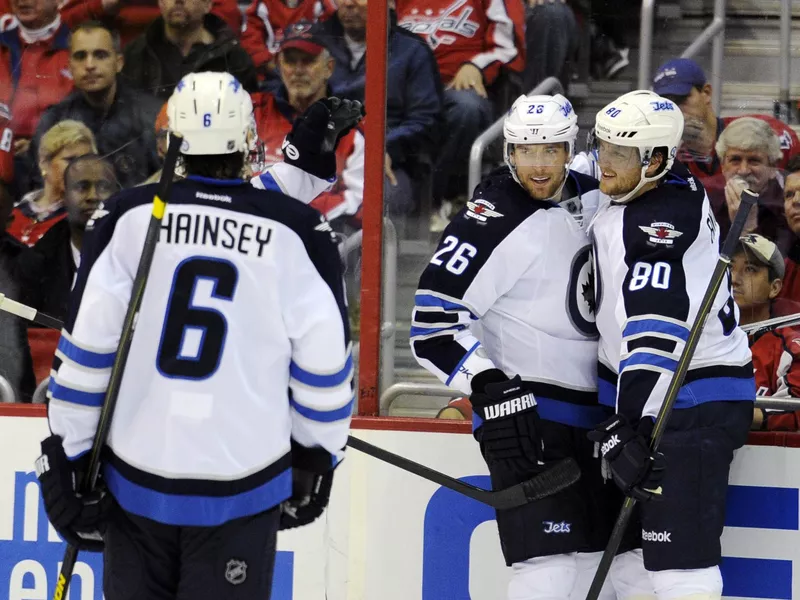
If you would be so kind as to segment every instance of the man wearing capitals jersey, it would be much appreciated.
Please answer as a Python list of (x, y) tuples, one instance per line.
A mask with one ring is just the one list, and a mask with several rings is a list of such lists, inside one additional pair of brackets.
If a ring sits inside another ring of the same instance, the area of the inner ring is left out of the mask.
[[(329, 95), (327, 83), (333, 72), (333, 60), (314, 29), (300, 27), (284, 39), (278, 55), (278, 67), (283, 84), (273, 93), (266, 92), (253, 95), (254, 111), (259, 137), (264, 144), (266, 164), (280, 163), (283, 159), (283, 143), (296, 118), (317, 101)], [(312, 202), (312, 206), (321, 212), (331, 221), (340, 218), (345, 219), (355, 225), (360, 222), (360, 211), (363, 198), (364, 166), (364, 136), (359, 130), (353, 129), (340, 140), (336, 152), (336, 173), (338, 178), (332, 189), (321, 194)]]
[[(515, 509), (496, 511), (499, 535), (506, 563), (513, 569), (508, 600), (562, 600), (584, 598), (623, 498), (613, 486), (604, 484), (599, 457), (586, 433), (611, 414), (597, 402), (596, 330), (594, 321), (590, 245), (585, 229), (600, 201), (596, 180), (568, 169), (578, 131), (576, 114), (564, 96), (557, 96), (520, 96), (504, 121), (506, 168), (493, 172), (480, 183), (472, 199), (445, 229), (442, 240), (421, 277), (412, 318), (411, 347), (417, 361), (446, 384), (469, 396), (474, 410), (474, 434), (490, 472), (493, 489), (501, 489), (525, 481), (564, 457), (575, 458), (581, 469), (581, 481), (556, 495)], [(614, 562), (608, 593), (622, 599), (642, 598), (653, 594), (632, 537)]]
[(440, 153), (435, 182), (434, 195), (437, 199), (450, 198), (466, 192), (463, 188), (471, 144), (474, 140), (492, 121), (492, 107), (488, 99), (487, 89), (496, 81), (502, 68), (521, 73), (525, 63), (524, 15), (522, 2), (510, 0), (397, 0), (398, 24), (423, 37), (433, 49), (445, 87), (444, 106), (447, 136)]

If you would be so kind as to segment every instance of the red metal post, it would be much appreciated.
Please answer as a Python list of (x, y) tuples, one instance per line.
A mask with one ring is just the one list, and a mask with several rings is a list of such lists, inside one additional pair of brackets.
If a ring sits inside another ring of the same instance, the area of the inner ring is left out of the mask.
[(381, 286), (385, 136), (386, 68), (388, 24), (388, 8), (386, 0), (370, 0), (367, 10), (366, 57), (366, 81), (365, 100), (367, 115), (365, 122), (365, 180), (362, 222), (363, 226), (359, 366), (358, 397), (359, 415), (378, 415), (378, 403), (381, 333)]

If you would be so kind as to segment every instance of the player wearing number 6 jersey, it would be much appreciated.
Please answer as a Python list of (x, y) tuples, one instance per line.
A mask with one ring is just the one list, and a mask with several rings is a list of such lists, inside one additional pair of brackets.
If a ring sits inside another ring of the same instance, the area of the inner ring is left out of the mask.
[[(608, 463), (610, 474), (623, 491), (640, 500), (643, 558), (659, 600), (682, 598), (708, 600), (721, 597), (720, 546), (729, 469), (734, 450), (745, 442), (751, 419), (755, 390), (751, 357), (745, 333), (737, 327), (738, 310), (731, 296), (730, 280), (719, 289), (656, 455), (651, 454), (648, 439), (719, 257), (719, 230), (702, 185), (674, 158), (683, 132), (683, 116), (674, 103), (649, 91), (634, 91), (619, 98), (598, 112), (594, 131), (601, 175), (600, 189), (613, 200), (601, 205), (589, 227), (595, 250), (600, 402), (618, 413), (591, 434)], [(652, 476), (666, 464), (657, 481)]]
[[(257, 189), (241, 178), (253, 134), (251, 98), (231, 75), (222, 72), (186, 75), (168, 103), (170, 130), (184, 137), (180, 160), (186, 178), (175, 183), (152, 264), (103, 459), (102, 480), (114, 501), (102, 524), (95, 517), (108, 496), (89, 506), (73, 492), (72, 475), (80, 470), (96, 429), (150, 215), (154, 186), (139, 187), (121, 192), (95, 214), (85, 243), (70, 310), (55, 359), (48, 414), (53, 436), (44, 441), (40, 476), (49, 517), (58, 529), (81, 545), (91, 525), (105, 524), (105, 596), (108, 600), (241, 599), (269, 598), (278, 529), (305, 525), (321, 515), (328, 501), (335, 464), (343, 457), (353, 403), (351, 349), (338, 252), (329, 228), (317, 211), (274, 189)], [(360, 105), (329, 100), (313, 105), (307, 114), (321, 123), (320, 148), (307, 147), (295, 137), (295, 159), (332, 159), (337, 136), (360, 119)]]
[[(570, 456), (582, 467), (580, 482), (544, 500), (511, 510), (496, 511), (500, 539), (506, 563), (514, 569), (507, 596), (511, 600), (583, 599), (623, 497), (616, 489), (602, 481), (599, 458), (586, 433), (612, 413), (598, 404), (596, 369), (597, 339), (594, 313), (590, 242), (584, 230), (598, 205), (597, 181), (568, 169), (578, 131), (576, 116), (568, 100), (561, 95), (519, 97), (504, 122), (506, 168), (494, 172), (482, 181), (464, 210), (451, 221), (419, 282), (411, 332), (411, 345), (417, 361), (448, 385), (470, 396), (475, 413), (474, 433), (488, 466), (495, 490), (519, 483), (548, 468), (549, 463)], [(634, 577), (620, 577), (615, 590), (619, 598), (643, 597), (653, 593), (647, 578), (639, 581)], [(631, 564), (641, 572), (641, 556), (629, 552), (615, 560), (614, 570)]]

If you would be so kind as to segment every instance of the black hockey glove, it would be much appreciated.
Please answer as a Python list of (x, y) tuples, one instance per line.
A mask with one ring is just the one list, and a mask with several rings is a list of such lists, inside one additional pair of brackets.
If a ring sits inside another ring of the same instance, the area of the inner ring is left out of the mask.
[(322, 448), (308, 448), (301, 445), (292, 440), (292, 471), (293, 489), (292, 496), (281, 505), (280, 529), (284, 530), (303, 526), (311, 523), (321, 516), (328, 504), (332, 485), (334, 471), (332, 455)]
[(340, 139), (356, 126), (364, 115), (363, 106), (357, 101), (329, 97), (317, 101), (296, 119), (282, 146), (284, 161), (322, 179), (333, 179), (336, 175), (336, 162), (335, 151)]
[(491, 474), (494, 486), (506, 487), (523, 481), (539, 471), (543, 470), (544, 462), (540, 420), (534, 397), (519, 376), (509, 379), (500, 369), (490, 369), (475, 376), (472, 381), (473, 394), (469, 397), (474, 411), (483, 422), (474, 432), (475, 438), (481, 445), (481, 450)]
[(88, 454), (76, 461), (70, 461), (65, 454), (60, 436), (52, 435), (41, 442), (42, 455), (36, 460), (36, 470), (47, 515), (54, 528), (66, 542), (82, 551), (102, 552), (104, 547), (102, 534), (105, 529), (105, 521), (113, 501), (102, 486), (88, 494), (82, 495), (76, 491), (88, 461)]
[(638, 430), (634, 430), (623, 415), (617, 414), (604, 422), (588, 433), (589, 439), (599, 445), (600, 452), (617, 486), (627, 495), (639, 501), (647, 501), (659, 498), (662, 492), (660, 487), (665, 468), (664, 456), (659, 452), (652, 453), (649, 445), (654, 421), (649, 418), (641, 419)]

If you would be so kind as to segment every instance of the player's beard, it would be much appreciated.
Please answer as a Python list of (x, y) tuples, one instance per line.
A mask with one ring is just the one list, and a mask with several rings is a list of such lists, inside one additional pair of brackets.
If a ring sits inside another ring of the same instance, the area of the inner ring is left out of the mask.
[(633, 190), (639, 183), (641, 179), (641, 168), (633, 168), (622, 171), (601, 170), (600, 189), (601, 192), (613, 198), (623, 196)]
[[(517, 173), (522, 186), (534, 200), (548, 200), (552, 199), (558, 201), (558, 198), (554, 198), (560, 191), (566, 177), (567, 170), (563, 166), (556, 168), (547, 168), (546, 172), (528, 173), (520, 172), (519, 168)], [(542, 182), (536, 181), (546, 178), (548, 179)]]

